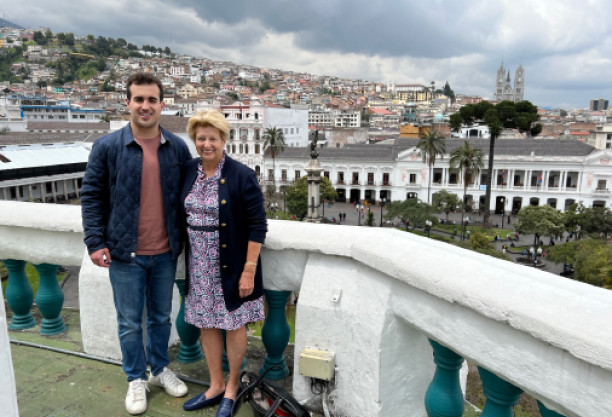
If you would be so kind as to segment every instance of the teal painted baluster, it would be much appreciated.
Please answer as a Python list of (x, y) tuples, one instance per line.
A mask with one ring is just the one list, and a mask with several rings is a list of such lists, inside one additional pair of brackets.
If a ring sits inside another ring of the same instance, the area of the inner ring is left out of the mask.
[[(223, 371), (228, 372), (230, 371), (229, 363), (226, 352), (226, 332), (225, 330), (221, 330), (224, 346), (224, 350), (222, 360), (222, 367)], [(241, 365), (241, 371), (245, 369), (247, 364), (247, 360), (245, 356)]]
[(41, 324), (41, 335), (56, 335), (65, 331), (66, 329), (63, 319), (60, 314), (64, 303), (64, 294), (57, 280), (57, 273), (58, 265), (44, 264), (33, 265), (39, 274), (39, 287), (36, 296), (36, 304), (43, 317)]
[(481, 367), (477, 367), (482, 381), (484, 394), (487, 400), (481, 417), (514, 417), (513, 408), (518, 402), (523, 391), (520, 389), (500, 378), (491, 372)]
[(425, 397), (425, 405), (428, 417), (461, 417), (464, 412), (464, 400), (460, 382), (460, 372), (464, 359), (451, 350), (430, 339), (429, 341), (433, 349), (434, 361), (436, 365), (436, 370), (432, 381), (427, 390)]
[(542, 417), (564, 417), (564, 416), (554, 411), (550, 410), (543, 405), (540, 401), (537, 401), (540, 413)]
[(19, 260), (12, 260), (8, 259), (3, 261), (7, 268), (9, 275), (6, 293), (6, 299), (9, 306), (13, 312), (12, 321), (8, 329), (17, 330), (21, 330), (33, 327), (37, 324), (30, 311), (33, 304), (33, 291), (26, 276), (25, 271), (26, 262)]
[(284, 351), (288, 344), (290, 336), (290, 328), (287, 319), (286, 308), (291, 292), (289, 291), (281, 291), (265, 290), (265, 297), (268, 307), (267, 316), (262, 331), (262, 340), (267, 352), (264, 363), (260, 370), (260, 375), (273, 366), (278, 365), (282, 367), (283, 371), (277, 368), (271, 371), (267, 374), (266, 378), (273, 380), (279, 380), (289, 375), (289, 371), (284, 356)]
[(184, 315), (185, 279), (177, 279), (175, 282), (181, 296), (181, 303), (179, 312), (176, 321), (176, 325), (177, 331), (181, 340), (177, 360), (182, 363), (192, 363), (200, 361), (204, 356), (199, 339), (200, 335), (200, 330), (196, 327), (185, 322)]

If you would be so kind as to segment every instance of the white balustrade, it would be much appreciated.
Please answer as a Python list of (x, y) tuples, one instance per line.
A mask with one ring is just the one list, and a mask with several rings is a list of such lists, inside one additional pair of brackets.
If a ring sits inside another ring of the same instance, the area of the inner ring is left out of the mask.
[[(298, 375), (298, 352), (307, 346), (335, 351), (337, 370), (333, 387), (336, 407), (341, 415), (380, 416), (400, 415), (425, 416), (424, 397), (435, 370), (429, 338), (534, 396), (550, 409), (569, 417), (612, 415), (612, 322), (608, 319), (612, 306), (612, 292), (570, 280), (525, 266), (514, 264), (436, 241), (392, 229), (323, 225), (271, 220), (267, 239), (262, 254), (265, 289), (300, 292), (296, 322), (295, 367), (293, 392), (299, 400), (313, 405), (321, 403), (311, 392), (309, 379)], [(85, 255), (79, 207), (7, 202), (0, 202), (0, 257), (68, 265), (82, 265), (80, 280), (81, 314), (84, 350), (114, 358), (118, 349), (114, 311), (106, 270), (93, 266)], [(336, 303), (331, 298), (341, 289), (341, 296)], [(104, 352), (97, 350), (93, 343), (105, 345)]]

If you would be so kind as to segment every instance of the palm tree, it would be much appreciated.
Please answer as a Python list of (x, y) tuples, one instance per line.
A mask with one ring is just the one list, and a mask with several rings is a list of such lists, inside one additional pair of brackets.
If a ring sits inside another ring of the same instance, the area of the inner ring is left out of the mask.
[(468, 184), (475, 174), (477, 176), (484, 166), (484, 157), (485, 155), (482, 149), (472, 147), (469, 142), (465, 141), (464, 145), (457, 148), (451, 152), (450, 164), (450, 168), (456, 171), (461, 170), (464, 189), (461, 224), (463, 225), (463, 221), (466, 203), (466, 196)]
[(265, 155), (265, 150), (268, 146), (270, 148), (271, 154), (273, 161), (273, 176), (272, 179), (274, 188), (276, 192), (275, 181), (275, 159), (278, 154), (284, 152), (285, 146), (284, 136), (282, 128), (270, 127), (265, 129), (262, 139), (264, 140), (263, 149)]
[(432, 173), (432, 168), (435, 164), (438, 155), (442, 160), (446, 151), (445, 145), (446, 145), (444, 136), (439, 132), (428, 131), (421, 134), (420, 140), (416, 146), (420, 153), (423, 159), (423, 161), (429, 165), (428, 195), (427, 203), (430, 203), (430, 189)]

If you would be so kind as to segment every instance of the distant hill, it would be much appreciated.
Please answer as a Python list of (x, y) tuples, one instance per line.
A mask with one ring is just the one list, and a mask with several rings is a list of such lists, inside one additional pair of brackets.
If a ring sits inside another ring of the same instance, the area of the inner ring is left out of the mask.
[(4, 19), (0, 18), (0, 27), (4, 27), (6, 26), (17, 29), (21, 29), (21, 30), (25, 29), (25, 28), (21, 26)]

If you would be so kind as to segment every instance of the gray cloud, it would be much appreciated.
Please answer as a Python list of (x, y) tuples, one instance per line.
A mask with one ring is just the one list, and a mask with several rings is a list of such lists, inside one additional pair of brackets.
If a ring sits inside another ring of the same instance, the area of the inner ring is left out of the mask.
[(592, 0), (578, 3), (572, 0), (445, 0), (417, 1), (383, 0), (376, 2), (352, 0), (294, 2), (289, 0), (206, 2), (191, 0), (135, 0), (128, 2), (109, 0), (105, 2), (56, 0), (51, 7), (45, 0), (32, 0), (14, 5), (10, 16), (17, 23), (28, 27), (50, 26), (53, 30), (124, 38), (139, 45), (169, 46), (175, 51), (268, 67), (379, 81), (418, 82), (428, 84), (433, 79), (440, 87), (447, 79), (456, 92), (492, 97), (496, 72), (502, 58), (513, 77), (515, 68), (522, 63), (526, 70), (526, 98), (545, 106), (585, 107), (591, 98), (612, 96), (612, 88), (608, 81), (612, 75), (612, 39), (607, 23), (612, 17), (612, 4), (604, 0)]

